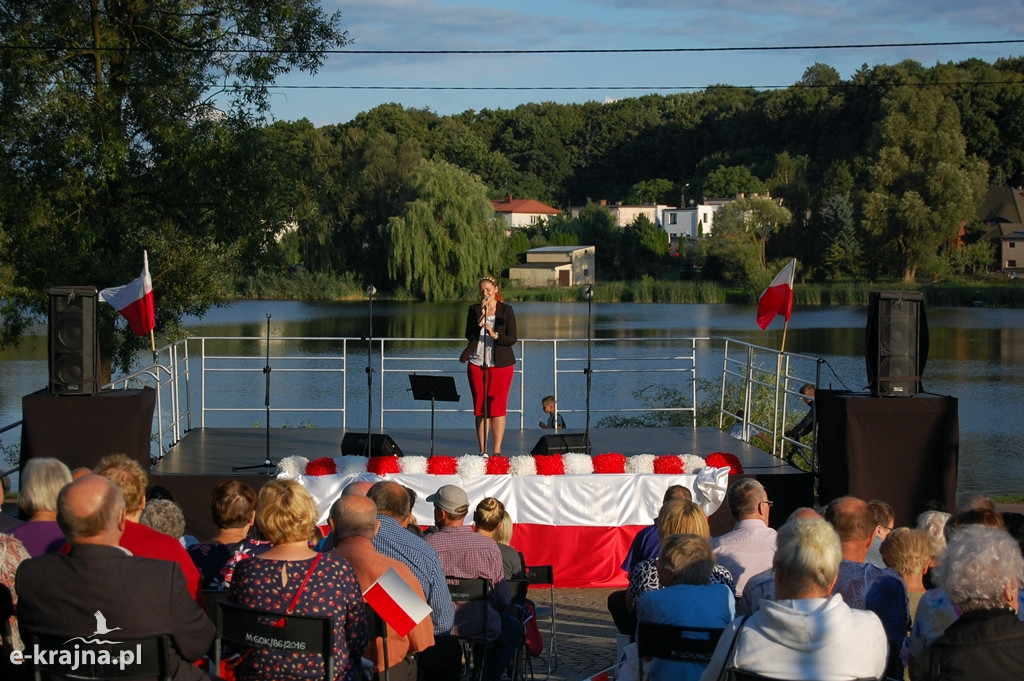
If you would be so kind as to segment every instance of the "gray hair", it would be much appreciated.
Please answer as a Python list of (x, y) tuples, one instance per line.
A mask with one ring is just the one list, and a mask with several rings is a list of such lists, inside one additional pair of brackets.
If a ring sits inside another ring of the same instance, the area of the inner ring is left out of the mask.
[(754, 478), (742, 478), (732, 485), (727, 492), (727, 502), (730, 513), (738, 519), (756, 513), (759, 503), (768, 497), (762, 484)]
[(946, 540), (944, 531), (946, 523), (952, 514), (946, 512), (935, 510), (922, 512), (918, 517), (917, 522), (917, 529), (923, 530), (928, 534), (932, 549), (932, 558), (936, 560), (940, 559), (944, 553), (946, 548)]
[(842, 556), (842, 547), (839, 536), (833, 527), (823, 519), (815, 518), (800, 518), (788, 522), (779, 529), (777, 537), (777, 548), (773, 561), (773, 567), (786, 583), (799, 590), (805, 590), (814, 585), (826, 589), (830, 587), (838, 572)]
[(156, 499), (147, 503), (140, 516), (139, 523), (179, 540), (185, 533), (186, 522), (182, 510), (175, 502), (164, 499)]
[(958, 495), (954, 512), (959, 512), (968, 510), (979, 509), (995, 510), (995, 504), (993, 500), (985, 494), (976, 492), (965, 492)]
[(977, 525), (970, 525), (960, 528), (948, 544), (943, 563), (936, 570), (936, 578), (947, 593), (951, 602), (963, 611), (990, 609), (1004, 605), (1003, 592), (1008, 585), (1017, 588), (1021, 588), (1024, 571), (1024, 560), (1017, 542), (1004, 530)]
[(25, 464), (20, 473), (18, 504), (28, 517), (39, 511), (57, 511), (57, 496), (63, 487), (72, 481), (71, 471), (66, 464), (56, 458), (41, 457), (29, 459)]

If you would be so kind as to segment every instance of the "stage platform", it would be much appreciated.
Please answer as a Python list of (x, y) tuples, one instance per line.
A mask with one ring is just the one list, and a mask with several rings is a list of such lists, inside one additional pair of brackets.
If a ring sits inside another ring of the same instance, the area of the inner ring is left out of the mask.
[[(302, 456), (310, 459), (341, 456), (340, 444), (346, 432), (340, 429), (314, 428), (205, 428), (191, 430), (151, 470), (151, 483), (169, 488), (185, 511), (189, 531), (202, 538), (215, 534), (208, 512), (210, 491), (223, 479), (242, 479), (257, 488), (277, 473), (262, 466), (268, 455), (274, 464), (289, 456)], [(766, 487), (774, 502), (773, 525), (781, 524), (792, 509), (813, 502), (813, 477), (762, 451), (734, 438), (715, 428), (681, 428), (660, 428), (590, 429), (592, 454), (615, 452), (627, 455), (648, 454), (693, 454), (703, 458), (714, 452), (728, 452), (737, 456), (744, 470), (743, 476), (756, 476)], [(434, 431), (434, 451), (435, 455), (454, 456), (476, 453), (476, 433), (471, 429), (440, 429)], [(393, 429), (386, 431), (405, 455), (427, 456), (430, 452), (430, 429)], [(506, 431), (503, 455), (510, 456), (529, 453), (544, 432), (539, 429)], [(730, 530), (734, 521), (724, 504), (710, 519), (713, 535)], [(565, 433), (579, 433), (583, 431), (569, 430)], [(595, 499), (597, 503), (614, 501)], [(350, 429), (350, 433), (366, 433)]]

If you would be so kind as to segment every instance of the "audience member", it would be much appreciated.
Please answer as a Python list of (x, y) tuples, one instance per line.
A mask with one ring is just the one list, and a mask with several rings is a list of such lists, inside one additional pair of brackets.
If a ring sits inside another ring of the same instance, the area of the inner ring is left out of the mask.
[[(347, 560), (355, 571), (363, 593), (390, 569), (394, 570), (410, 589), (425, 601), (423, 590), (409, 568), (404, 563), (387, 557), (375, 550), (372, 543), (380, 524), (375, 503), (363, 495), (342, 495), (331, 506), (329, 521), (333, 538), (334, 554)], [(390, 679), (394, 681), (416, 681), (417, 675), (416, 653), (434, 645), (433, 626), (428, 615), (405, 636), (399, 636), (393, 628), (386, 625), (386, 645)], [(375, 681), (384, 679), (384, 644), (378, 637), (364, 655), (375, 665)]]
[(931, 543), (925, 531), (901, 527), (893, 530), (882, 543), (880, 552), (886, 566), (893, 569), (903, 580), (908, 592), (911, 620), (915, 618), (918, 603), (926, 590), (923, 583), (923, 578), (931, 563)]
[[(724, 629), (734, 617), (735, 599), (731, 590), (724, 584), (711, 584), (711, 574), (716, 562), (707, 539), (693, 534), (669, 535), (663, 543), (658, 562), (658, 571), (664, 588), (644, 593), (636, 602), (637, 620), (642, 622), (711, 629)], [(654, 659), (649, 666), (649, 681), (696, 681), (707, 665), (694, 661), (674, 661)], [(708, 638), (693, 633), (693, 637)]]
[[(267, 482), (259, 492), (256, 510), (256, 523), (273, 547), (264, 553), (241, 562), (236, 566), (228, 597), (231, 603), (274, 613), (331, 617), (334, 621), (334, 650), (337, 680), (355, 681), (361, 677), (360, 660), (368, 641), (363, 599), (356, 574), (347, 561), (332, 554), (318, 553), (310, 548), (310, 540), (316, 530), (317, 506), (311, 495), (296, 480), (286, 480)], [(250, 679), (319, 679), (324, 676), (322, 657), (314, 653), (273, 651), (255, 649), (240, 662), (236, 672), (239, 681)]]
[(799, 439), (811, 432), (814, 426), (816, 415), (816, 409), (814, 400), (815, 394), (815, 386), (811, 384), (803, 384), (799, 390), (803, 400), (808, 405), (809, 410), (805, 416), (794, 426), (785, 432), (786, 436), (793, 439)]
[[(487, 497), (480, 501), (476, 507), (473, 518), (475, 531), (483, 536), (490, 537), (496, 542), (501, 553), (503, 571), (505, 580), (522, 580), (526, 578), (522, 557), (508, 542), (511, 538), (511, 521), (502, 502), (492, 497)], [(499, 536), (506, 541), (499, 541)], [(504, 529), (507, 521), (508, 528)]]
[(58, 520), (70, 544), (70, 552), (49, 554), (22, 562), (17, 574), (16, 585), (19, 596), (19, 621), (23, 633), (52, 636), (68, 640), (92, 635), (103, 617), (121, 641), (170, 633), (170, 665), (172, 678), (178, 681), (209, 678), (193, 663), (207, 652), (216, 632), (213, 622), (191, 597), (181, 570), (171, 562), (130, 555), (117, 547), (127, 524), (125, 504), (118, 486), (102, 476), (89, 474), (62, 488), (58, 500)]
[[(358, 479), (350, 482), (344, 487), (340, 496), (366, 496), (370, 488), (374, 485), (376, 481)], [(334, 548), (332, 534), (329, 533), (319, 538), (315, 546), (315, 551), (322, 552), (330, 551)]]
[[(15, 513), (10, 512), (6, 509), (0, 509), (0, 533), (9, 533), (11, 530), (24, 522), (19, 518), (15, 517)], [(15, 470), (10, 470), (7, 475), (0, 475), (0, 505), (5, 504), (12, 485), (10, 472), (11, 474)]]
[(964, 492), (958, 495), (954, 514), (970, 510), (982, 510), (995, 511), (995, 503), (991, 498), (984, 494), (975, 492)]
[(411, 517), (410, 497), (405, 487), (393, 481), (382, 481), (373, 485), (366, 496), (376, 504), (379, 529), (373, 540), (374, 548), (381, 554), (405, 563), (419, 582), (431, 611), (435, 644), (418, 655), (418, 667), (423, 678), (441, 681), (453, 681), (459, 678), (462, 652), (460, 644), (451, 634), (454, 617), (454, 609), (444, 572), (436, 552), (420, 537), (406, 529)]
[[(738, 599), (737, 614), (742, 615), (748, 615), (758, 610), (761, 599), (774, 600), (774, 569), (770, 568), (749, 578), (746, 584), (742, 597)], [(815, 509), (810, 507), (799, 507), (793, 511), (787, 519), (787, 523), (799, 518), (811, 518), (822, 519), (822, 515)]]
[[(642, 529), (636, 534), (632, 543), (622, 564), (622, 569), (628, 573), (632, 571), (633, 567), (642, 560), (656, 559), (661, 551), (656, 523)], [(666, 490), (663, 497), (662, 504), (678, 497), (692, 502), (692, 492), (687, 487), (680, 485), (671, 485)]]
[(269, 542), (254, 543), (249, 537), (250, 531), (255, 522), (256, 492), (249, 484), (236, 480), (223, 480), (211, 492), (210, 507), (212, 520), (218, 533), (210, 539), (203, 541), (188, 549), (189, 555), (201, 573), (203, 588), (226, 590), (230, 583), (222, 572), (227, 562), (246, 545), (252, 544), (247, 554), (258, 554), (271, 548)]
[[(146, 491), (146, 505), (149, 506), (151, 502), (159, 500), (166, 500), (177, 504), (175, 497), (169, 489), (161, 485), (150, 485)], [(185, 533), (185, 525), (184, 516), (182, 512), (182, 527), (181, 534), (178, 538), (185, 548), (187, 549), (199, 543), (197, 538), (189, 534)], [(159, 530), (160, 528), (155, 527), (146, 522), (142, 522), (140, 517), (140, 522)], [(170, 531), (164, 533), (173, 535)], [(178, 505), (179, 510), (182, 508)]]
[(743, 588), (750, 577), (771, 567), (776, 543), (776, 531), (768, 526), (770, 512), (772, 504), (762, 484), (754, 478), (743, 478), (733, 484), (727, 492), (727, 502), (729, 511), (737, 521), (733, 530), (711, 540), (711, 544), (719, 564), (728, 569), (734, 579), (737, 595), (742, 596)]
[(20, 476), (18, 501), (20, 509), (27, 521), (10, 530), (11, 534), (19, 539), (33, 557), (58, 551), (66, 544), (66, 539), (56, 519), (58, 494), (62, 487), (72, 481), (71, 473), (67, 465), (55, 458), (41, 457), (29, 459), (22, 468)]
[(842, 595), (845, 602), (852, 608), (871, 610), (881, 619), (889, 646), (889, 654), (886, 675), (899, 679), (904, 673), (901, 652), (910, 622), (907, 589), (899, 575), (894, 570), (878, 568), (864, 561), (874, 537), (875, 517), (867, 502), (852, 496), (836, 498), (825, 509), (825, 519), (833, 525), (841, 540), (842, 557), (834, 592)]
[(185, 519), (181, 508), (173, 501), (166, 499), (153, 499), (147, 503), (140, 516), (139, 523), (177, 539), (184, 548)]
[[(15, 587), (15, 575), (20, 563), (32, 557), (24, 546), (14, 535), (0, 533), (0, 583), (7, 587), (11, 592), (13, 603), (17, 608), (18, 596)], [(11, 630), (13, 649), (22, 650), (23, 646), (20, 636), (16, 617), (12, 616), (9, 622)]]
[(1024, 623), (1018, 619), (1018, 600), (1024, 573), (1024, 561), (1017, 543), (1003, 530), (976, 525), (963, 528), (950, 538), (946, 555), (937, 575), (950, 600), (961, 614), (922, 654), (912, 659), (911, 679), (1024, 679)]
[(123, 454), (104, 456), (96, 468), (96, 473), (111, 480), (119, 489), (125, 502), (127, 523), (120, 538), (121, 546), (137, 556), (173, 561), (179, 564), (190, 592), (198, 603), (203, 604), (202, 591), (199, 572), (183, 546), (177, 540), (138, 522), (145, 505), (145, 492), (148, 482), (148, 475), (137, 461)]
[(886, 666), (887, 647), (884, 629), (875, 613), (849, 608), (841, 595), (833, 591), (842, 558), (842, 546), (834, 529), (821, 519), (803, 518), (787, 522), (779, 531), (773, 563), (776, 601), (761, 600), (759, 609), (748, 617), (737, 618), (726, 629), (701, 680), (716, 681), (726, 667), (773, 677), (801, 681), (881, 678)]
[(881, 544), (895, 526), (895, 513), (893, 507), (886, 502), (875, 499), (868, 502), (874, 516), (876, 526), (874, 532), (873, 540), (866, 557), (866, 562), (880, 568), (886, 567), (880, 552)]
[(514, 655), (524, 633), (521, 623), (510, 611), (511, 601), (509, 587), (504, 578), (501, 553), (493, 540), (475, 533), (464, 522), (469, 510), (468, 498), (464, 490), (454, 485), (444, 485), (426, 499), (434, 505), (435, 531), (427, 534), (424, 539), (436, 552), (446, 576), (460, 578), (483, 578), (489, 581), (489, 599), (485, 610), (471, 602), (459, 602), (455, 604), (455, 618), (452, 630), (453, 635), (471, 638), (485, 638), (493, 645), (487, 657), (485, 679), (497, 681)]

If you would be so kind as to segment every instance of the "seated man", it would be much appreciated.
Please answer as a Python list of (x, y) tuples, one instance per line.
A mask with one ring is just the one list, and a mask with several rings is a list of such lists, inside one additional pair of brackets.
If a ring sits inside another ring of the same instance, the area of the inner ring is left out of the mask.
[(841, 544), (835, 531), (822, 519), (805, 518), (787, 522), (778, 533), (778, 545), (773, 561), (776, 601), (761, 600), (759, 609), (748, 617), (737, 618), (724, 632), (701, 681), (716, 681), (724, 668), (734, 668), (771, 677), (802, 681), (817, 681), (827, 669), (829, 679), (881, 678), (886, 666), (887, 646), (884, 629), (875, 613), (850, 608), (839, 594), (832, 594), (842, 556)]
[(770, 512), (772, 504), (762, 484), (753, 478), (743, 478), (734, 483), (728, 490), (727, 503), (730, 512), (738, 521), (731, 531), (712, 539), (711, 544), (719, 564), (728, 569), (734, 579), (737, 597), (741, 597), (747, 581), (750, 577), (770, 568), (775, 549), (776, 531), (768, 526)]
[(126, 524), (124, 501), (116, 485), (102, 476), (89, 475), (70, 483), (61, 490), (58, 499), (58, 520), (70, 544), (70, 552), (49, 554), (25, 561), (17, 571), (16, 586), (19, 597), (19, 622), (23, 633), (53, 636), (70, 641), (79, 637), (93, 638), (94, 633), (106, 634), (105, 638), (121, 641), (166, 634), (171, 636), (170, 663), (172, 677), (177, 681), (208, 679), (207, 675), (192, 663), (208, 651), (216, 632), (213, 622), (192, 598), (180, 569), (174, 562), (132, 556), (118, 546)]
[[(379, 527), (376, 504), (365, 496), (343, 495), (334, 502), (330, 511), (329, 524), (332, 530), (334, 554), (346, 559), (354, 569), (363, 593), (390, 569), (394, 570), (419, 597), (425, 601), (423, 591), (415, 577), (405, 564), (382, 555), (374, 549), (372, 541)], [(417, 677), (417, 666), (415, 654), (434, 645), (433, 626), (428, 615), (405, 636), (398, 636), (393, 628), (387, 626), (387, 641), (389, 678), (395, 681), (415, 681)], [(367, 649), (365, 656), (375, 663), (376, 679), (384, 679), (383, 647), (379, 639)]]
[(485, 614), (476, 603), (464, 602), (455, 604), (455, 617), (452, 634), (469, 638), (485, 638), (494, 644), (488, 656), (486, 674), (488, 680), (497, 681), (514, 655), (523, 633), (522, 626), (517, 618), (509, 612), (511, 601), (510, 590), (505, 580), (500, 550), (492, 539), (473, 532), (472, 527), (464, 524), (469, 508), (468, 498), (464, 490), (454, 485), (444, 485), (426, 499), (434, 505), (435, 531), (426, 535), (425, 540), (437, 553), (446, 576), (462, 578), (483, 578), (489, 581), (489, 598)]

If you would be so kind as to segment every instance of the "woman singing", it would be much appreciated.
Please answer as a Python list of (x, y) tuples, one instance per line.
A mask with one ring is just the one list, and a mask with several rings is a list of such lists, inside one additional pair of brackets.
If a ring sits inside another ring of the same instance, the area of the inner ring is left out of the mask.
[(474, 409), (480, 452), (486, 456), (487, 431), (492, 432), (493, 454), (500, 454), (506, 423), (506, 406), (514, 370), (515, 357), (512, 348), (517, 340), (516, 320), (512, 307), (503, 302), (498, 281), (488, 275), (479, 280), (480, 303), (469, 307), (466, 326), (466, 337), (468, 341), (477, 341), (475, 353), (468, 359), (467, 372), (474, 403)]

